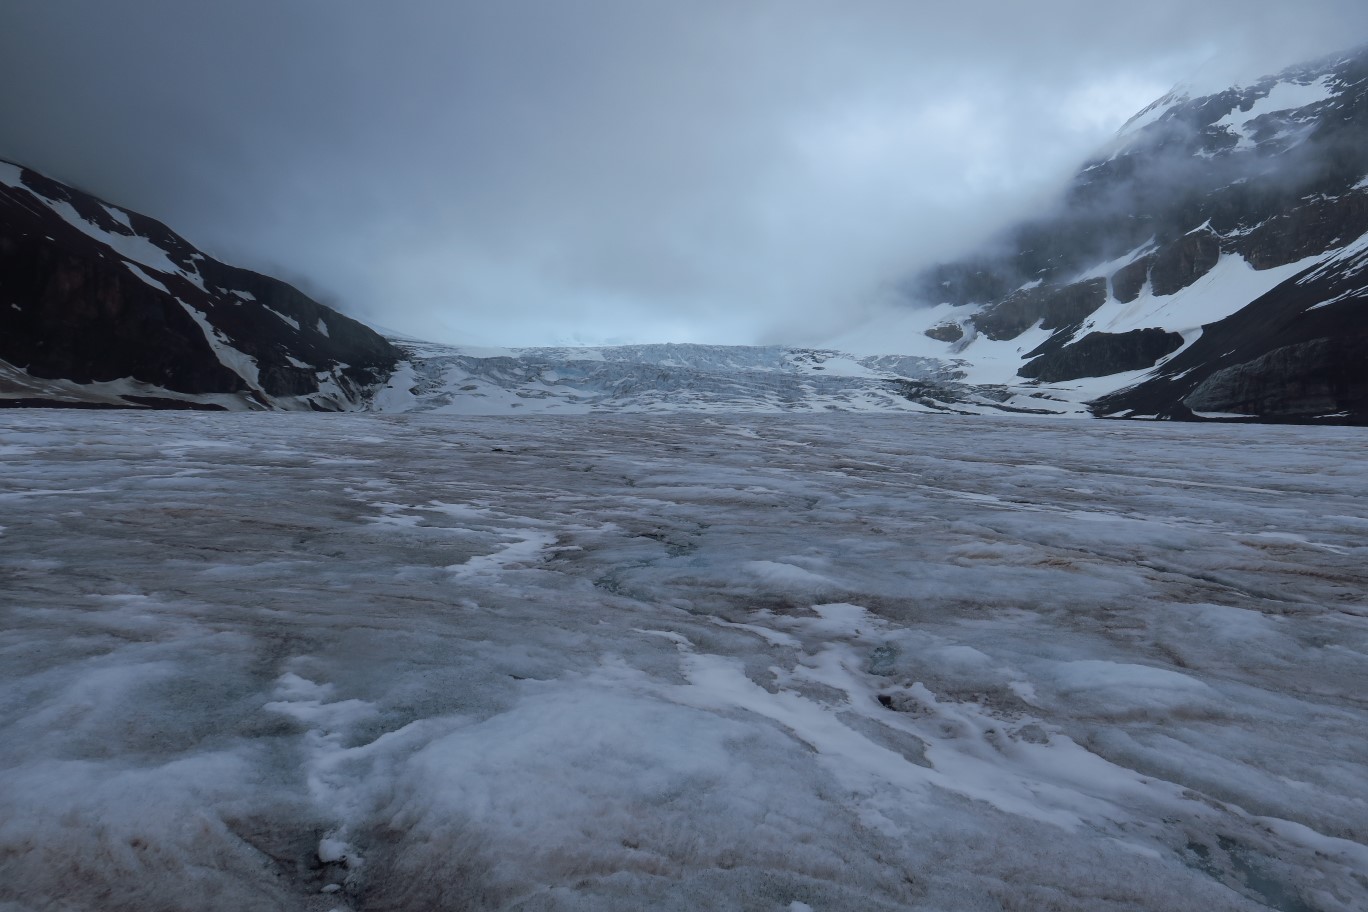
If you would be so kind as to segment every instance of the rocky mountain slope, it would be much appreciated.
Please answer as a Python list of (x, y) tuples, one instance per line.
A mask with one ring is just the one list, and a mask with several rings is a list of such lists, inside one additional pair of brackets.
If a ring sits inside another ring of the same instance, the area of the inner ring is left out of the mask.
[(394, 367), (399, 353), (373, 330), (314, 301), (286, 283), (211, 259), (160, 223), (13, 164), (0, 162), (0, 406), (34, 405), (224, 409), (286, 409), (343, 410), (361, 407)]
[(1266, 420), (1368, 422), (1368, 53), (1367, 47), (1203, 97), (1177, 89), (1131, 119), (1111, 147), (1080, 170), (1057, 209), (1000, 237), (993, 252), (935, 268), (910, 283), (909, 296), (938, 305), (924, 334), (935, 344), (917, 351), (977, 361), (990, 351), (1014, 350), (1017, 380), (1035, 388), (1089, 396), (1094, 413), (1105, 416), (1182, 418), (1246, 416)]

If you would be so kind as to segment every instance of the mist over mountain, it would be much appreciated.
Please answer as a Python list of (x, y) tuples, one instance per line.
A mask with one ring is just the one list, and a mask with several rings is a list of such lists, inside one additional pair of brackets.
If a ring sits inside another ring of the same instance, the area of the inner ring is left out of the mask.
[(1365, 139), (1368, 135), (1368, 48), (1287, 69), (1250, 85), (1194, 98), (1181, 86), (1133, 116), (1103, 156), (1084, 165), (1051, 212), (1006, 230), (984, 257), (933, 268), (908, 290), (932, 302), (947, 300), (960, 304), (1001, 297), (1025, 282), (1060, 283), (1099, 261), (1111, 260), (1145, 243), (1157, 247), (1173, 243), (1210, 221), (1211, 230), (1231, 237), (1228, 249), (1254, 259), (1264, 268), (1323, 251), (1347, 232), (1360, 234), (1365, 226), (1347, 209), (1335, 205), (1331, 223), (1300, 216), (1299, 225), (1318, 224), (1321, 232), (1292, 237), (1291, 221), (1313, 196), (1321, 200), (1343, 197), (1364, 177)]
[(173, 5), (161, 0), (49, 0), (8, 5), (0, 36), (0, 156), (170, 225), (211, 256), (287, 280), (314, 298), (354, 317), (437, 342), (497, 346), (678, 342), (825, 346), (859, 317), (864, 299), (915, 267), (959, 256), (965, 245), (1036, 208), (1125, 119), (1191, 73), (1222, 88), (1368, 37), (1368, 8), (1358, 0), (1155, 2), (1102, 8), (1090, 0), (928, 5), (876, 0), (845, 8), (814, 0), (708, 1), (677, 8), (609, 0), (567, 6), (550, 2), (240, 0), (230, 4)]
[(832, 408), (979, 413), (996, 411), (1194, 420), (1364, 423), (1368, 416), (1368, 127), (1368, 47), (1306, 63), (1210, 95), (1179, 87), (1135, 114), (1110, 143), (1080, 168), (1059, 197), (970, 256), (928, 269), (902, 284), (904, 307), (882, 310), (863, 329), (815, 347), (636, 346), (497, 350), (408, 345), (399, 377), (380, 400), (391, 408), (474, 414), (608, 410), (653, 412), (673, 410), (810, 411)]
[(972, 360), (978, 335), (1000, 343), (1025, 338), (1029, 330), (1043, 330), (1023, 352), (1019, 375), (1046, 383), (1115, 375), (1159, 366), (1153, 376), (1129, 376), (1094, 401), (1099, 415), (1186, 417), (1204, 413), (1283, 419), (1331, 417), (1363, 422), (1368, 401), (1368, 314), (1364, 310), (1368, 221), (1368, 47), (1284, 70), (1248, 85), (1197, 97), (1179, 87), (1133, 117), (1111, 147), (1081, 169), (1053, 210), (1004, 232), (984, 253), (927, 270), (906, 285), (907, 296), (952, 310), (928, 335), (953, 344), (958, 354)]
[(0, 192), (5, 262), (0, 342), (4, 402), (239, 408), (372, 408), (498, 414), (526, 411), (810, 410), (987, 411), (1215, 420), (1365, 422), (1368, 411), (1368, 327), (1363, 308), (1368, 267), (1368, 51), (1360, 47), (1207, 95), (1179, 87), (1138, 112), (1038, 215), (1005, 230), (976, 253), (923, 271), (901, 285), (906, 306), (823, 346), (637, 346), (493, 350), (390, 341), (282, 283), (209, 259), (162, 224), (30, 171), (6, 164)]

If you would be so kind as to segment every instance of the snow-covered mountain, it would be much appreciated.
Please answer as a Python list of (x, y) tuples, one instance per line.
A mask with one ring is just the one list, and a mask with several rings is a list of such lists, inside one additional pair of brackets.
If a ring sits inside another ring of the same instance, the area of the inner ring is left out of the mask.
[(353, 409), (365, 404), (374, 386), (389, 376), (398, 354), (384, 338), (365, 326), (314, 301), (281, 281), (221, 263), (207, 256), (160, 223), (13, 164), (0, 161), (0, 406), (37, 405), (228, 409)]
[(1057, 395), (1085, 395), (1098, 415), (1129, 417), (1252, 416), (1261, 419), (1368, 423), (1368, 52), (1366, 47), (1201, 98), (1177, 89), (1138, 114), (1122, 130), (1113, 145), (1081, 169), (1056, 210), (1006, 233), (995, 252), (935, 268), (912, 283), (910, 295), (938, 303), (924, 332), (937, 346), (916, 348), (920, 354), (1014, 363), (1019, 380)]
[(1368, 423), (1368, 47), (1208, 96), (1177, 89), (1139, 113), (1076, 177), (1055, 209), (996, 238), (990, 252), (934, 268), (908, 282), (907, 296), (922, 303), (820, 349), (661, 344), (589, 348), (473, 349), (397, 339), (391, 341), (274, 280), (211, 260), (159, 223), (12, 165), (0, 163), (0, 404), (80, 404), (167, 407), (371, 409), (476, 414), (704, 411), (886, 411), (1023, 412), (1120, 417)]

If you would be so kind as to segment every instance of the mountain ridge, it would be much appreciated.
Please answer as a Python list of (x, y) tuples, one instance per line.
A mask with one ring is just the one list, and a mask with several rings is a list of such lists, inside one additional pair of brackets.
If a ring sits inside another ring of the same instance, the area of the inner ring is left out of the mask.
[(9, 162), (0, 162), (0, 405), (229, 409), (358, 409), (395, 366), (398, 353), (385, 339), (359, 322), (319, 304), (284, 282), (210, 258), (162, 223)]
[[(1055, 210), (1009, 229), (997, 242), (997, 250), (931, 268), (908, 283), (906, 294), (938, 304), (943, 318), (925, 332), (936, 341), (954, 343), (954, 355), (972, 360), (980, 337), (999, 343), (1015, 340), (1032, 328), (1050, 331), (1024, 354), (1018, 377), (1049, 379), (1103, 378), (1142, 368), (1153, 372), (1099, 390), (1091, 408), (1097, 416), (1368, 422), (1368, 372), (1363, 369), (1368, 342), (1363, 302), (1368, 294), (1359, 242), (1368, 232), (1368, 50), (1368, 45), (1210, 95), (1171, 92), (1134, 116), (1110, 145), (1080, 169)], [(1304, 347), (1283, 352), (1282, 338)]]

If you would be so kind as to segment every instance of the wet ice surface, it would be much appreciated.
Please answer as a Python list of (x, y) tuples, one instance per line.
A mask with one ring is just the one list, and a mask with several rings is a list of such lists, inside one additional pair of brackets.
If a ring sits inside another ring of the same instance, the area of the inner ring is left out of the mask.
[(0, 415), (0, 727), (0, 909), (757, 909), (1362, 910), (1368, 902), (1368, 482), (1362, 430), (900, 416), (457, 418), (430, 416), (25, 412)]

